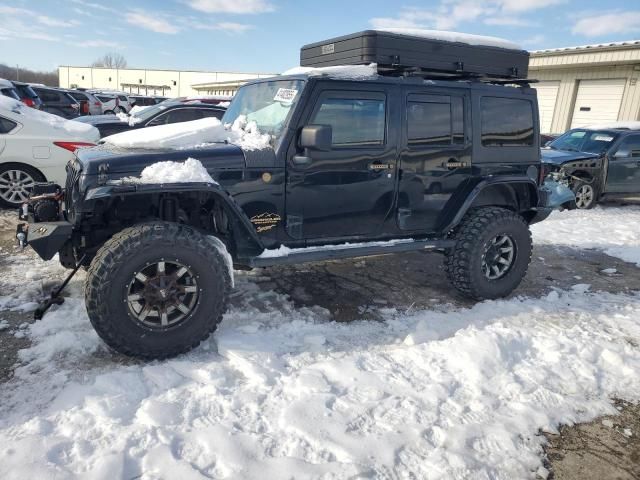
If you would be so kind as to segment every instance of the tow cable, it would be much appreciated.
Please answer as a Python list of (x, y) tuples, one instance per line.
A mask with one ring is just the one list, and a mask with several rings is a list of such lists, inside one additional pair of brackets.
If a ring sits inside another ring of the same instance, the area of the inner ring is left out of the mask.
[(58, 288), (51, 292), (50, 297), (40, 303), (34, 314), (34, 320), (40, 320), (52, 305), (60, 305), (64, 303), (64, 299), (61, 295), (61, 293), (82, 265), (86, 257), (86, 253), (80, 259), (72, 271)]

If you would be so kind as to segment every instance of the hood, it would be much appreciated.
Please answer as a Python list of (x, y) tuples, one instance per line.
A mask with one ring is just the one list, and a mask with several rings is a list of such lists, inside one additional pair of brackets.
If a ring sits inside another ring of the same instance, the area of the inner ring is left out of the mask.
[(542, 148), (541, 151), (542, 162), (548, 164), (561, 165), (565, 163), (577, 160), (597, 158), (599, 157), (599, 155), (585, 152), (577, 152), (560, 150), (556, 150), (548, 148)]
[(127, 176), (139, 176), (144, 168), (157, 162), (168, 161), (183, 162), (190, 158), (198, 159), (210, 173), (221, 170), (240, 170), (245, 168), (245, 158), (241, 149), (235, 145), (219, 144), (205, 147), (179, 150), (161, 149), (156, 150), (140, 149), (127, 149), (110, 145), (101, 145), (96, 147), (77, 150), (77, 158), (81, 162), (83, 173), (91, 175), (97, 175), (99, 166), (104, 164), (108, 165), (108, 174), (110, 178), (117, 178)]

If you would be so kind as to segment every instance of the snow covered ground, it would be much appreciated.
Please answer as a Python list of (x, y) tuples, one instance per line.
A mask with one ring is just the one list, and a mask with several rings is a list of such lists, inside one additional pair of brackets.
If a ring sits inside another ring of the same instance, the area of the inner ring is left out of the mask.
[[(333, 322), (330, 312), (318, 307), (296, 307), (286, 295), (260, 288), (259, 272), (237, 273), (231, 307), (214, 337), (190, 354), (165, 362), (141, 363), (109, 353), (90, 327), (81, 297), (82, 275), (71, 283), (67, 302), (24, 330), (33, 343), (21, 352), (15, 378), (4, 385), (0, 399), (0, 479), (46, 478), (234, 478), (525, 478), (544, 477), (540, 430), (554, 431), (558, 424), (590, 420), (598, 415), (615, 413), (610, 397), (640, 401), (640, 296), (592, 292), (583, 284), (566, 291), (552, 291), (539, 298), (520, 298), (480, 303), (471, 308), (440, 307), (407, 313), (388, 306), (379, 310), (385, 321)], [(640, 261), (640, 207), (624, 207), (558, 213), (533, 229), (535, 243), (600, 249), (622, 258)], [(0, 308), (28, 308), (43, 281), (57, 280), (64, 272), (53, 261), (44, 266), (32, 254), (0, 251), (0, 255), (20, 255), (1, 278)]]

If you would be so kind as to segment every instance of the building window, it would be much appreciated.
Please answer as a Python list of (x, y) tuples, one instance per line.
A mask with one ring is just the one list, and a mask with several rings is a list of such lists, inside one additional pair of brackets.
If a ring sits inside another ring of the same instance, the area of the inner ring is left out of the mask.
[(83, 76), (85, 75), (81, 76), (81, 78), (83, 81), (85, 77)]
[(177, 84), (177, 82), (175, 81), (173, 81), (173, 85), (176, 86)]
[(139, 79), (139, 84), (142, 84), (142, 79)]
[(112, 77), (109, 77), (108, 80), (110, 83), (112, 81)]

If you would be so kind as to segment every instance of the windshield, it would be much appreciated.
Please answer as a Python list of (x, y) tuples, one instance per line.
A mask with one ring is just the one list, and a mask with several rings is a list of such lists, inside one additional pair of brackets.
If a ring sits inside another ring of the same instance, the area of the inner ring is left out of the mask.
[(162, 111), (167, 109), (166, 105), (157, 104), (157, 105), (148, 106), (141, 110), (135, 112), (130, 115), (136, 119), (136, 123), (145, 121), (149, 119)]
[(579, 129), (572, 130), (564, 134), (549, 144), (549, 148), (560, 150), (582, 152), (601, 154), (605, 152), (612, 144), (618, 135), (609, 131), (605, 131)]
[(277, 140), (284, 130), (290, 113), (301, 95), (304, 84), (303, 80), (275, 80), (248, 85), (239, 89), (222, 119), (223, 124), (233, 124), (240, 116), (245, 116), (248, 122), (256, 122), (258, 129), (261, 133), (271, 134)]

